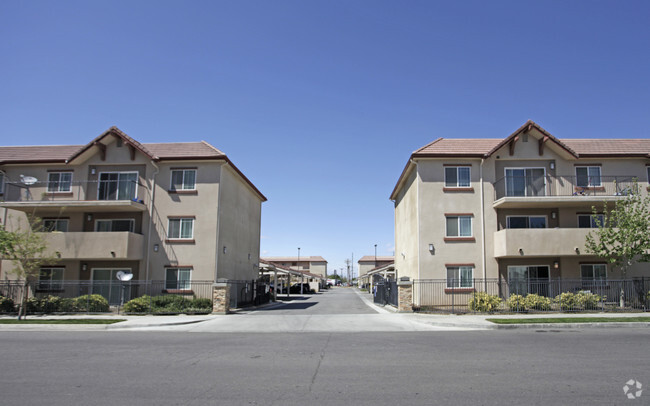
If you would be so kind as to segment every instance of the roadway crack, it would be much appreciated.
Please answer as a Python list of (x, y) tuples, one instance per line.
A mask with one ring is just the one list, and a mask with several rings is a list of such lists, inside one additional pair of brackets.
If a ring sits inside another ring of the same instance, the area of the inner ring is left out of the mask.
[(325, 351), (326, 351), (330, 341), (332, 334), (328, 334), (327, 340), (321, 351), (317, 366), (315, 371), (312, 377), (311, 382), (309, 388), (309, 392), (311, 393), (312, 392), (312, 388), (319, 372), (320, 367), (325, 355)]

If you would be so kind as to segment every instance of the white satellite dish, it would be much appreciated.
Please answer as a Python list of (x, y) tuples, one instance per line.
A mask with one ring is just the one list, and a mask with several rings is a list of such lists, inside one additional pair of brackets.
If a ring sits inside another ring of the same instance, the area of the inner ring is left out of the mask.
[(21, 181), (23, 184), (28, 185), (32, 185), (39, 181), (38, 180), (38, 179), (32, 176), (28, 176), (20, 175)]
[(130, 281), (133, 277), (134, 276), (133, 273), (121, 271), (118, 271), (116, 275), (117, 279), (118, 279), (121, 281)]

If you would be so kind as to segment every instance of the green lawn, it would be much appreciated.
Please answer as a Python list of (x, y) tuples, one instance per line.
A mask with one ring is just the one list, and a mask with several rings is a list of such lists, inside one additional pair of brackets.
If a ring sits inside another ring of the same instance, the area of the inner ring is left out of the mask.
[(0, 324), (112, 324), (120, 322), (126, 321), (126, 319), (26, 319), (22, 320), (12, 319), (0, 319)]
[(498, 324), (527, 324), (550, 323), (609, 323), (632, 322), (650, 322), (650, 317), (575, 317), (573, 318), (528, 318), (518, 319), (514, 318), (502, 319), (495, 319), (493, 318), (485, 320)]

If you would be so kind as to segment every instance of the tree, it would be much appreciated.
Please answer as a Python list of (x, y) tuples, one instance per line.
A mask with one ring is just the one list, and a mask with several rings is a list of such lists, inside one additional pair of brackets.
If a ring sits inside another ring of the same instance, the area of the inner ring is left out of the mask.
[(26, 315), (26, 304), (29, 292), (29, 285), (38, 279), (41, 266), (55, 263), (59, 260), (55, 255), (47, 253), (47, 244), (42, 234), (34, 231), (42, 231), (42, 221), (34, 216), (28, 219), (28, 227), (23, 228), (19, 227), (18, 231), (9, 232), (3, 229), (1, 236), (2, 240), (7, 242), (6, 248), (3, 246), (3, 256), (13, 262), (15, 266), (11, 272), (24, 281), (18, 316), (19, 320)]
[(8, 231), (6, 231), (4, 227), (0, 225), (0, 258), (9, 258), (9, 257), (13, 251), (14, 241), (14, 234)]
[[(616, 201), (614, 208), (610, 212), (605, 202), (601, 221), (600, 214), (595, 207), (592, 208), (597, 228), (588, 234), (586, 240), (586, 247), (588, 252), (605, 259), (621, 271), (621, 279), (625, 280), (629, 267), (638, 262), (650, 262), (650, 195), (641, 196), (639, 186), (635, 183), (634, 187), (627, 190), (631, 191), (623, 199)], [(621, 284), (620, 306), (624, 308), (625, 302), (623, 284)]]

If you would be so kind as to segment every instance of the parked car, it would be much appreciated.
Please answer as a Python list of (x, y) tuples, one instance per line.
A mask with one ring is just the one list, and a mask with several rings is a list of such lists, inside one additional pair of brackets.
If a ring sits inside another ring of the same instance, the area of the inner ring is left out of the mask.
[[(297, 284), (292, 285), (290, 289), (290, 293), (296, 294), (300, 294), (301, 292), (301, 284), (299, 283), (295, 283)], [(312, 292), (309, 283), (302, 283), (302, 293), (306, 294)]]

